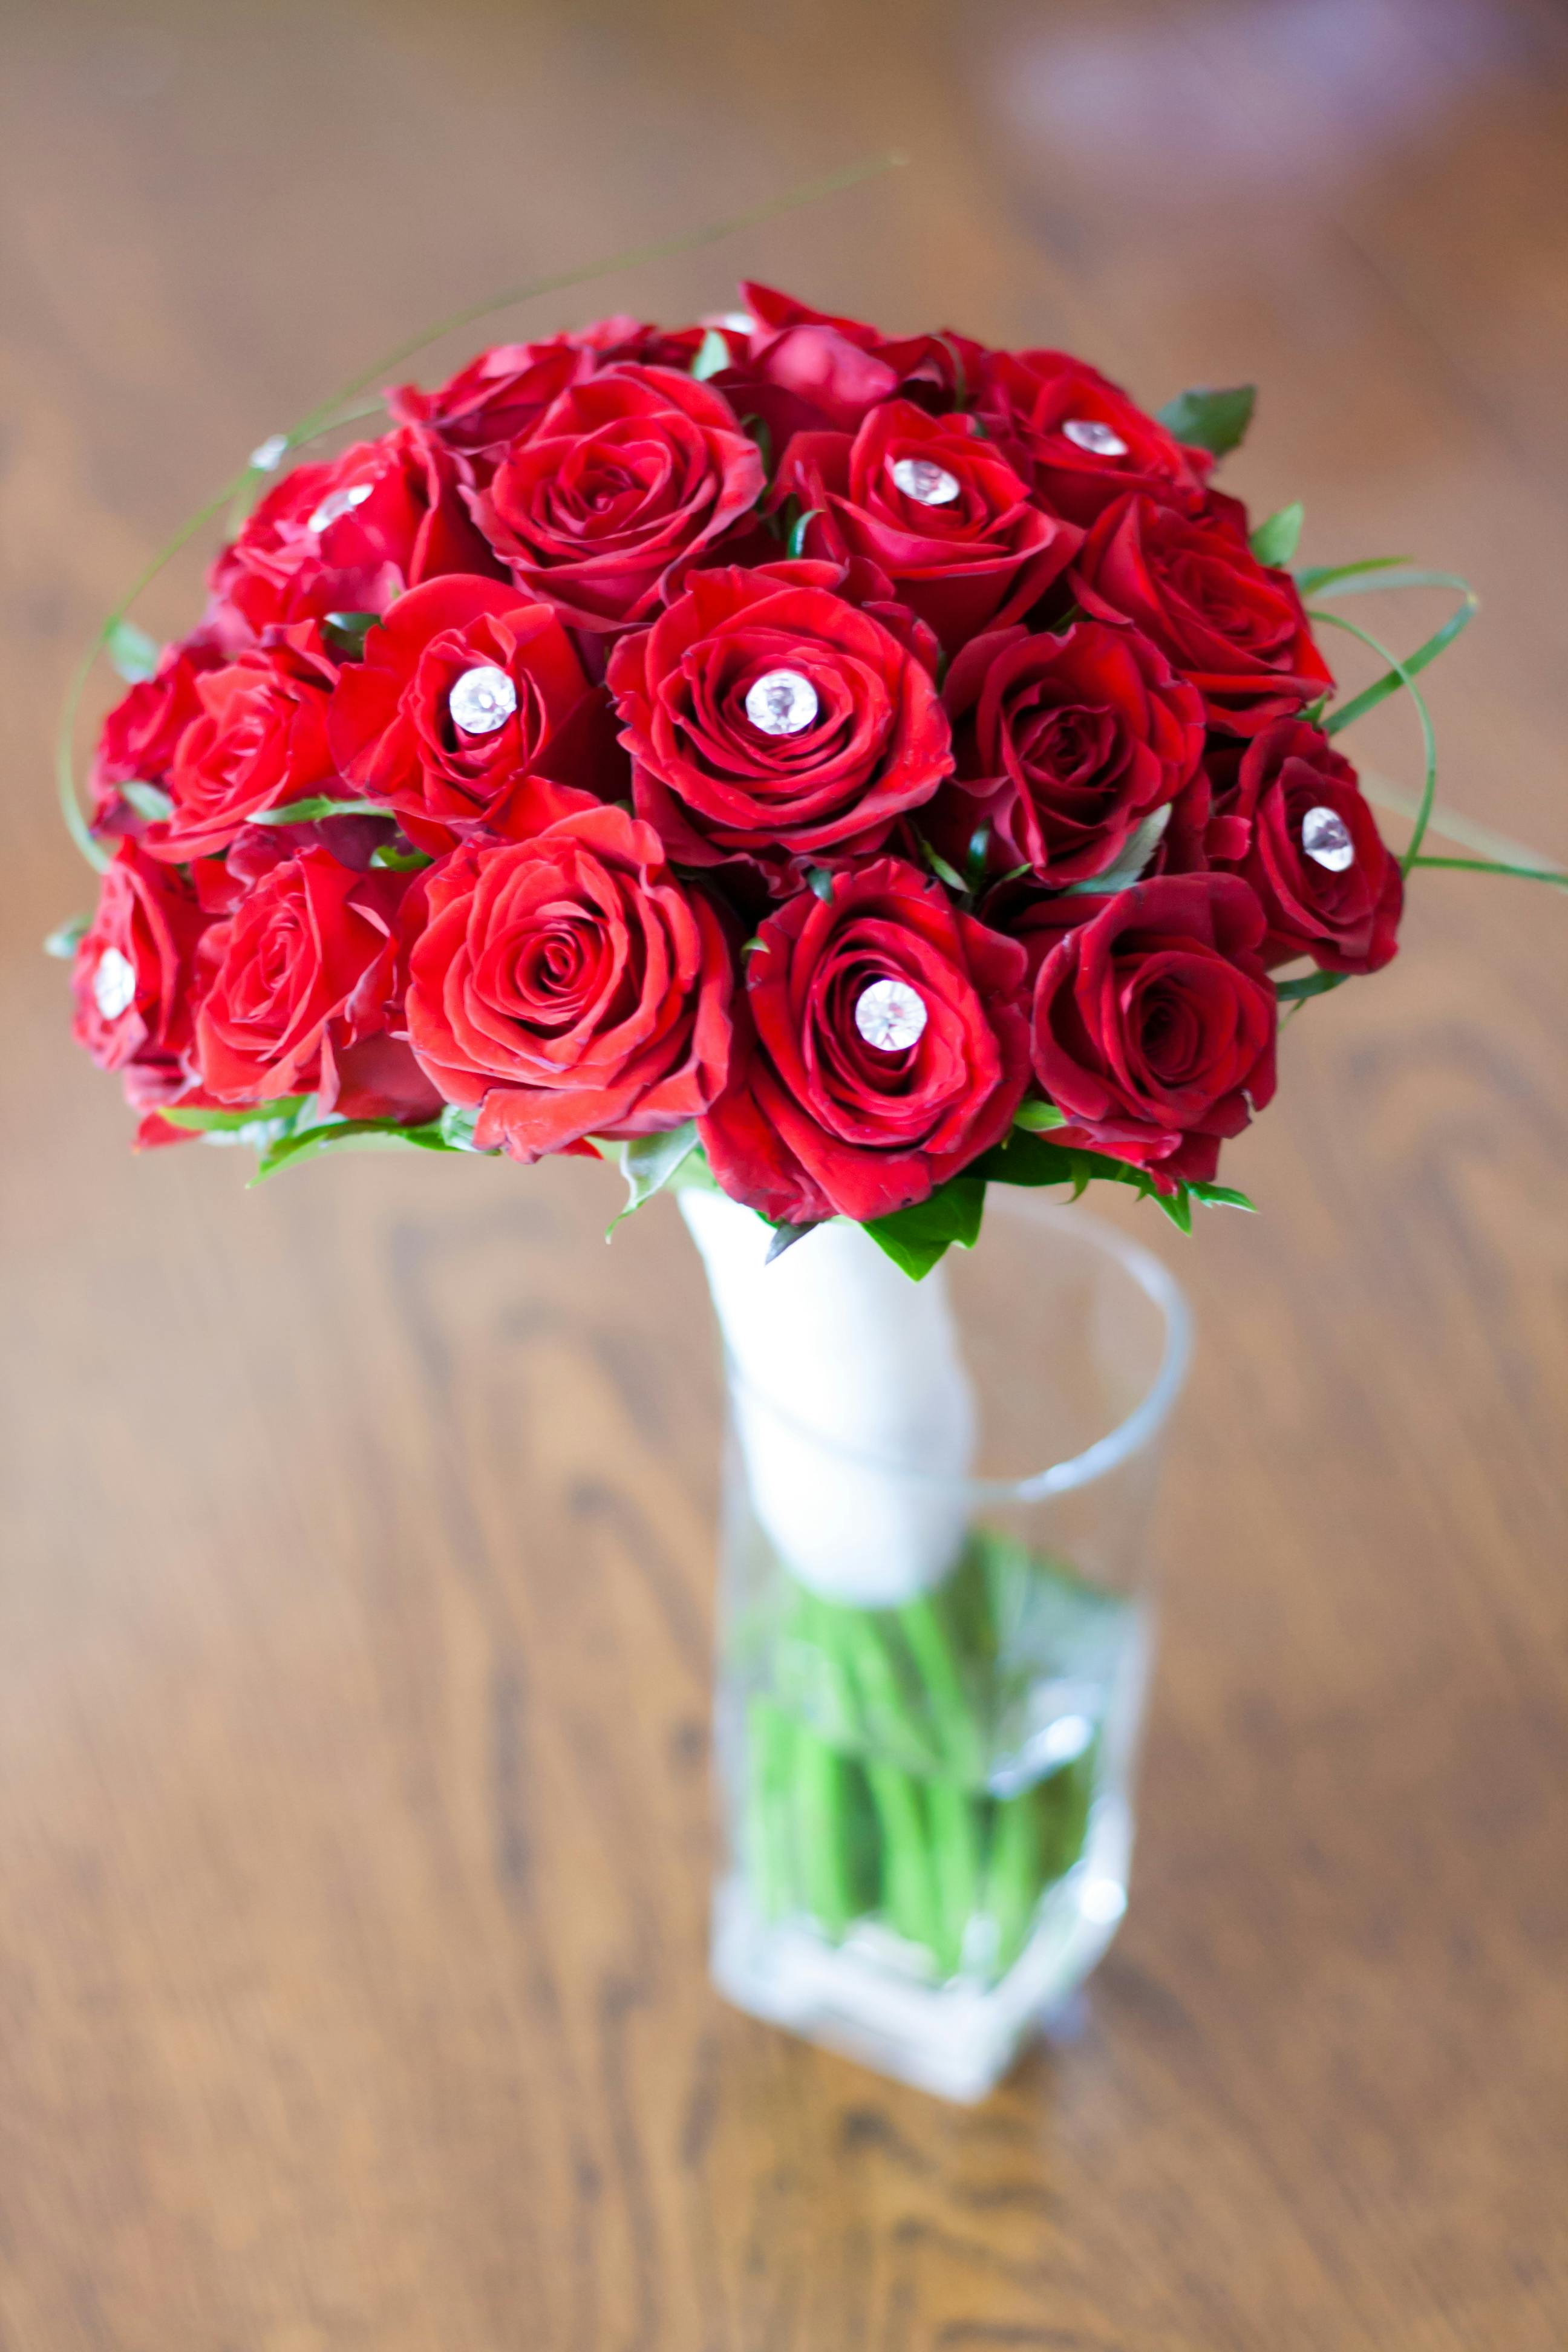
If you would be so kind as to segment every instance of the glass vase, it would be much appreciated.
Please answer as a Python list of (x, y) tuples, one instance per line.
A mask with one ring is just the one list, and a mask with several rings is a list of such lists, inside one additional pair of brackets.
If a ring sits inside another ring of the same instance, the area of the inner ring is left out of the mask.
[(769, 1229), (714, 1194), (682, 1200), (707, 1265), (726, 1346), (728, 1406), (716, 1719), (723, 1858), (714, 1901), (712, 1969), (719, 1989), (740, 2008), (932, 2092), (973, 2101), (1001, 2078), (1027, 2034), (1081, 1982), (1104, 1951), (1124, 1910), (1132, 1834), (1132, 1779), (1152, 1640), (1146, 1535), (1162, 1443), (1189, 1356), (1189, 1320), (1180, 1291), (1159, 1260), (1083, 1212), (993, 1189), (979, 1245), (950, 1255), (916, 1290), (855, 1226), (824, 1227), (768, 1265)]

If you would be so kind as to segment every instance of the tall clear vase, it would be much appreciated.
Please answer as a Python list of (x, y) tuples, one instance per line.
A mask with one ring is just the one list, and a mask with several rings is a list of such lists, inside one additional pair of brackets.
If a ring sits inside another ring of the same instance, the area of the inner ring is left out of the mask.
[(1026, 2037), (1093, 1969), (1124, 1912), (1132, 1836), (1132, 1780), (1152, 1635), (1145, 1541), (1162, 1443), (1190, 1352), (1187, 1309), (1161, 1263), (1086, 1213), (993, 1188), (983, 1238), (914, 1286), (853, 1225), (823, 1227), (767, 1265), (768, 1228), (716, 1193), (687, 1192), (681, 1203), (706, 1263), (726, 1349), (728, 1410), (716, 1723), (724, 1853), (714, 1902), (713, 1974), (739, 2007), (943, 2096), (973, 2101), (1001, 2078)]

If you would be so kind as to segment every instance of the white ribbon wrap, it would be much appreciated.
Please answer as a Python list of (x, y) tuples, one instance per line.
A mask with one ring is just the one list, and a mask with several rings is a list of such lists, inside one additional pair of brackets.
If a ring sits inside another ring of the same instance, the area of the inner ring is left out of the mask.
[(702, 1256), (734, 1378), (733, 1406), (754, 1508), (763, 1528), (788, 1570), (825, 1598), (860, 1606), (892, 1606), (932, 1587), (953, 1567), (965, 1533), (965, 1498), (929, 1481), (966, 1477), (973, 1463), (976, 1411), (939, 1265), (917, 1285), (852, 1223), (825, 1223), (766, 1264), (773, 1232), (761, 1218), (719, 1193), (692, 1186), (679, 1194), (682, 1213)]

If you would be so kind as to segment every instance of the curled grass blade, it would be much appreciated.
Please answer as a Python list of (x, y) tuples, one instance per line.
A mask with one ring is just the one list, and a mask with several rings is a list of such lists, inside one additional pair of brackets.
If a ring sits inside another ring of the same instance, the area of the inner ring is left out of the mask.
[(1436, 737), (1426, 702), (1414, 683), (1415, 674), (1440, 652), (1469, 618), (1475, 605), (1473, 598), (1413, 656), (1403, 661), (1375, 637), (1342, 615), (1309, 606), (1308, 616), (1354, 636), (1391, 666), (1384, 677), (1327, 719), (1324, 730), (1331, 736), (1401, 687), (1409, 693), (1421, 727), (1425, 762), (1423, 790), (1411, 841), (1401, 858), (1402, 870), (1407, 874), (1424, 838), (1435, 797), (1436, 768)]

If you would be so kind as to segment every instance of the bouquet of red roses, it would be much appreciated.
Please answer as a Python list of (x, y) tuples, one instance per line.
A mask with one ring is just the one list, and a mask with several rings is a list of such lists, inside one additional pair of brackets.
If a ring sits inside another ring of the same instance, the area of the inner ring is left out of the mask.
[[(1131, 1181), (1186, 1223), (1192, 1200), (1240, 1200), (1215, 1181), (1220, 1149), (1273, 1095), (1278, 1004), (1383, 966), (1394, 954), (1404, 879), (1332, 732), (1427, 660), (1468, 613), (1338, 714), (1300, 587), (1364, 584), (1374, 565), (1291, 577), (1299, 507), (1258, 525), (1211, 478), (1248, 422), (1251, 390), (1187, 393), (1152, 416), (1087, 363), (1054, 351), (999, 352), (948, 331), (898, 339), (748, 284), (744, 312), (670, 331), (623, 319), (483, 353), (437, 391), (393, 390), (385, 432), (279, 479), (220, 551), (200, 626), (160, 653), (124, 624), (112, 634), (138, 679), (104, 723), (91, 775), (90, 841), (106, 867), (99, 908), (74, 948), (78, 1037), (100, 1065), (121, 1071), (145, 1145), (215, 1132), (255, 1142), (264, 1173), (317, 1151), (371, 1145), (540, 1156), (618, 1152), (637, 1201), (670, 1179), (710, 1181), (792, 1236), (833, 1216), (860, 1222), (912, 1274), (977, 1229), (985, 1182)], [(257, 486), (289, 446), (279, 436), (251, 461)]]

